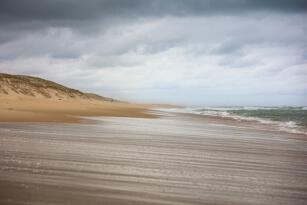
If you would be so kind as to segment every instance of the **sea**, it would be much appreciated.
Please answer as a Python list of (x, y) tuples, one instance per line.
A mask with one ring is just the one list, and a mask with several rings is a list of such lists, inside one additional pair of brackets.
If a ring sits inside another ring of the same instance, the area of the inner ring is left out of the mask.
[(178, 108), (166, 109), (170, 112), (188, 113), (200, 115), (220, 117), (223, 118), (230, 118), (239, 121), (245, 121), (256, 122), (261, 124), (270, 125), (280, 130), (292, 133), (303, 134), (307, 135), (307, 107), (305, 106), (296, 107), (286, 106), (277, 107), (267, 106), (222, 106), (220, 107), (194, 107)]

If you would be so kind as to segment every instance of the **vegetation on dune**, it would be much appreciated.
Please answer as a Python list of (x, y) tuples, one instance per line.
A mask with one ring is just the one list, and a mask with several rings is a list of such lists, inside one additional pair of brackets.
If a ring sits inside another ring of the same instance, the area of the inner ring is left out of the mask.
[(78, 90), (67, 87), (54, 82), (36, 77), (21, 75), (13, 75), (0, 73), (0, 94), (9, 95), (10, 93), (14, 93), (18, 95), (30, 96), (32, 97), (41, 96), (45, 98), (51, 98), (55, 95), (58, 99), (67, 98), (74, 98), (72, 99), (79, 98), (93, 100), (114, 101), (113, 99), (89, 93), (84, 93)]

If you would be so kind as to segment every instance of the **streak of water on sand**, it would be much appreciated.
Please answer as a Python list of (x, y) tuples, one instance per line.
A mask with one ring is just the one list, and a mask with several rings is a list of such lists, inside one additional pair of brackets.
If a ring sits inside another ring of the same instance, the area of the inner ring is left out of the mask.
[(307, 141), (298, 135), (240, 127), (226, 125), (204, 118), (181, 114), (166, 115), (160, 119), (139, 119), (106, 117), (98, 119), (97, 124), (84, 125), (54, 124), (20, 124), (4, 123), (0, 124), (0, 204), (154, 204), (298, 204), (307, 204)]

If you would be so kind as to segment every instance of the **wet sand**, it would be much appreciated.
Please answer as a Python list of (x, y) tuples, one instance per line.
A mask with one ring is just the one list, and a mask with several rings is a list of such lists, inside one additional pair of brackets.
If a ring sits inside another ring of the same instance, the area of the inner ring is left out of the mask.
[(307, 142), (303, 137), (292, 134), (262, 130), (257, 128), (241, 127), (192, 115), (170, 114), (157, 119), (102, 117), (94, 124), (13, 123), (0, 123), (0, 204), (132, 204), (174, 204), (266, 204), (270, 205), (281, 204), (294, 205), (307, 204)]

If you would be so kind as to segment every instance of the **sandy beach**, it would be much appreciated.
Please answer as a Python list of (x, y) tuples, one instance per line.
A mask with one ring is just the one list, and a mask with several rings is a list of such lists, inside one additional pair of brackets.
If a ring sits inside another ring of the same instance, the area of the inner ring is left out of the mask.
[(33, 98), (29, 97), (11, 96), (8, 97), (4, 96), (0, 96), (0, 122), (40, 122), (79, 123), (85, 121), (77, 116), (111, 116), (132, 117), (153, 118), (156, 116), (144, 113), (148, 107), (158, 107), (158, 105), (156, 106), (137, 104), (122, 102), (115, 102), (92, 100), (66, 100), (60, 101), (56, 99)]
[(114, 117), (105, 117), (91, 118), (97, 123), (91, 124), (30, 123), (0, 123), (0, 204), (144, 204), (261, 204), (273, 205), (277, 204), (294, 205), (307, 204), (307, 141), (294, 134), (276, 132), (255, 128), (238, 126), (194, 115), (156, 112), (161, 115), (159, 119)]

